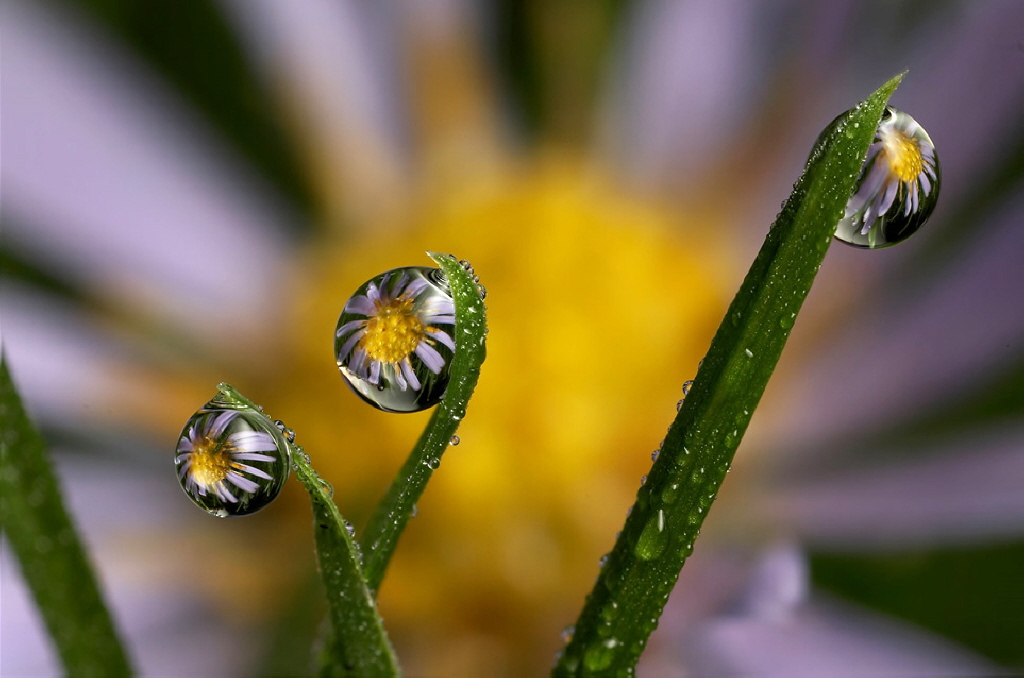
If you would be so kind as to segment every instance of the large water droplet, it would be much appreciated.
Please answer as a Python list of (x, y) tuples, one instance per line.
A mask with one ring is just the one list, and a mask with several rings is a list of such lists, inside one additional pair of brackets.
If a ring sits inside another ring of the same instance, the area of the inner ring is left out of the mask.
[(218, 517), (247, 515), (260, 510), (277, 497), (289, 475), (290, 465), (288, 448), (281, 431), (265, 416), (255, 409), (224, 406), (219, 398), (215, 398), (191, 417), (182, 429), (176, 449), (175, 460), (179, 482), (188, 497), (201, 508)]
[(455, 305), (440, 268), (406, 267), (388, 271), (364, 283), (346, 303), (338, 321), (334, 344), (337, 365), (350, 387), (367, 402), (382, 410), (392, 412), (415, 412), (431, 407), (439, 402), (448, 384), (454, 349)]
[(925, 130), (909, 115), (891, 107), (886, 107), (850, 198), (835, 233), (836, 239), (856, 247), (876, 249), (891, 246), (907, 239), (921, 228), (931, 215), (936, 205), (941, 182), (941, 170), (934, 144)]

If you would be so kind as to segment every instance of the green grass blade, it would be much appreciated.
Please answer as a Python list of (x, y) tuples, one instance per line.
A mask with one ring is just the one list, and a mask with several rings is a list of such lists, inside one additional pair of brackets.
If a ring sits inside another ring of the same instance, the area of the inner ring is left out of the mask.
[(689, 393), (667, 434), (658, 457), (578, 619), (573, 636), (560, 655), (554, 675), (619, 675), (632, 673), (694, 543), (702, 523), (731, 464), (734, 452), (775, 368), (796, 317), (828, 249), (880, 119), (885, 104), (903, 77), (898, 75), (819, 136), (805, 168), (772, 227), (715, 336)]
[[(364, 579), (360, 552), (348, 525), (332, 500), (330, 487), (314, 470), (302, 447), (289, 441), (291, 461), (297, 477), (304, 485), (311, 499), (314, 522), (314, 534), (319, 570), (325, 589), (330, 627), (320, 659), (321, 676), (385, 677), (399, 675), (398, 663), (377, 611), (374, 598)], [(217, 387), (226, 398), (242, 403), (255, 410), (262, 411), (260, 407), (225, 382)]]
[(377, 592), (400, 536), (413, 512), (414, 507), (465, 414), (468, 402), (475, 388), (485, 356), (486, 312), (482, 297), (471, 275), (450, 255), (429, 253), (448, 279), (456, 309), (456, 348), (452, 362), (449, 386), (416, 445), (369, 521), (361, 540), (365, 559), (365, 577), (371, 589)]
[(23, 575), (34, 597), (67, 674), (74, 676), (126, 676), (132, 673), (126, 653), (115, 629), (84, 547), (66, 510), (42, 437), (29, 420), (13, 384), (5, 359), (0, 357), (0, 490), (0, 525), (20, 563)]

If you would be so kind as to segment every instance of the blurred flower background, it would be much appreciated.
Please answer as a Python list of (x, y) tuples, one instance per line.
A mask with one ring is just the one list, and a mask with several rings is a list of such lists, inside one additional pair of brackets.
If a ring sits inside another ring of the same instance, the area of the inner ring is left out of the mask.
[[(333, 329), (344, 302), (364, 280), (395, 266), (429, 265), (423, 250), (449, 251), (472, 262), (489, 292), (489, 357), (463, 427), (410, 522), (381, 591), (381, 612), (409, 675), (535, 675), (547, 670), (595, 577), (680, 396), (820, 129), (900, 70), (911, 71), (892, 101), (927, 128), (942, 160), (943, 192), (931, 223), (906, 244), (880, 252), (834, 246), (640, 668), (641, 674), (969, 674), (1024, 667), (1024, 317), (1019, 296), (1024, 292), (1024, 5), (1018, 2), (568, 1), (252, 1), (4, 0), (2, 26), (2, 338), (16, 383), (53, 447), (61, 478), (139, 670), (148, 675), (281, 675), (305, 671), (320, 612), (306, 500), (296, 482), (256, 517), (221, 522), (194, 508), (178, 488), (171, 460), (180, 426), (227, 380), (296, 430), (347, 518), (361, 527), (429, 416), (377, 413), (348, 391), (332, 359)], [(60, 670), (5, 542), (2, 555), (2, 674), (57, 674)]]

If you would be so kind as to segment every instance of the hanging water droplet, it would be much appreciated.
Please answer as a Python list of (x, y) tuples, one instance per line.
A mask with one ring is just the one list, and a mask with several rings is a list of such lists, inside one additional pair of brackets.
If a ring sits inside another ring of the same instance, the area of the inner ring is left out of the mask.
[(923, 226), (935, 208), (941, 183), (941, 169), (934, 145), (928, 134), (910, 115), (891, 107), (886, 107), (850, 198), (835, 234), (836, 239), (853, 246), (873, 249), (887, 247), (906, 240)]
[(179, 482), (186, 494), (197, 506), (218, 517), (247, 515), (260, 510), (276, 498), (288, 477), (290, 466), (288, 448), (280, 429), (258, 410), (227, 402), (219, 395), (195, 413), (186, 423), (180, 435), (176, 450), (175, 460)]
[(572, 640), (575, 632), (575, 625), (570, 625), (565, 627), (562, 631), (560, 635), (562, 643), (566, 645)]
[(684, 401), (684, 399), (681, 399), (677, 401), (676, 406), (676, 410), (677, 412), (681, 411)]
[(459, 436), (457, 435), (452, 435), (450, 439), (449, 440), (449, 444), (452, 446), (457, 446), (461, 442)]
[(753, 352), (749, 349), (744, 349), (745, 355), (749, 358), (753, 358), (754, 356)]
[(692, 380), (688, 380), (683, 383), (682, 387), (682, 391), (684, 398), (688, 395), (691, 389), (694, 382)]
[(440, 457), (432, 457), (427, 459), (424, 463), (430, 468), (434, 470), (438, 469), (440, 465)]
[(479, 295), (481, 299), (485, 299), (487, 295), (487, 291), (484, 285), (478, 283), (477, 290)]
[(415, 518), (418, 514), (418, 505), (414, 504), (413, 505), (410, 511), (410, 517)]
[(660, 454), (660, 449), (656, 449), (658, 450), (654, 450), (651, 454), (651, 458), (652, 462), (656, 462)]
[(448, 384), (454, 349), (455, 306), (448, 286), (439, 268), (405, 267), (386, 272), (364, 283), (346, 303), (338, 321), (334, 344), (337, 366), (353, 391), (373, 406), (388, 412), (415, 412), (431, 407), (440, 401)]

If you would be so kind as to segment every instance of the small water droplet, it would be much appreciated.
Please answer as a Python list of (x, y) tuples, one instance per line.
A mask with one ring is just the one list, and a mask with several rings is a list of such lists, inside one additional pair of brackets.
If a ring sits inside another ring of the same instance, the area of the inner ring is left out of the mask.
[(459, 436), (455, 435), (452, 435), (448, 443), (452, 446), (457, 446), (461, 442)]
[(748, 358), (753, 358), (754, 356), (753, 352), (749, 349), (744, 349), (744, 351)]
[(684, 382), (682, 386), (682, 391), (684, 398), (688, 395), (691, 389), (694, 382), (691, 380), (687, 380), (689, 381)]
[(660, 454), (660, 449), (656, 449), (658, 450), (654, 450), (651, 454), (651, 458), (652, 462), (656, 462)]
[(641, 487), (645, 485), (647, 480), (647, 475), (643, 475), (640, 480), (640, 485)]
[(573, 638), (575, 631), (575, 625), (569, 625), (564, 628), (561, 633), (561, 639), (563, 644), (567, 645)]
[(424, 463), (430, 468), (434, 470), (438, 469), (440, 465), (440, 457), (432, 457), (427, 459)]
[(667, 536), (664, 530), (665, 524), (665, 518), (664, 511), (659, 509), (645, 525), (634, 548), (634, 554), (642, 560), (653, 560), (662, 554), (667, 542)]
[(413, 504), (409, 514), (411, 518), (415, 518), (418, 514), (418, 506), (417, 504)]

